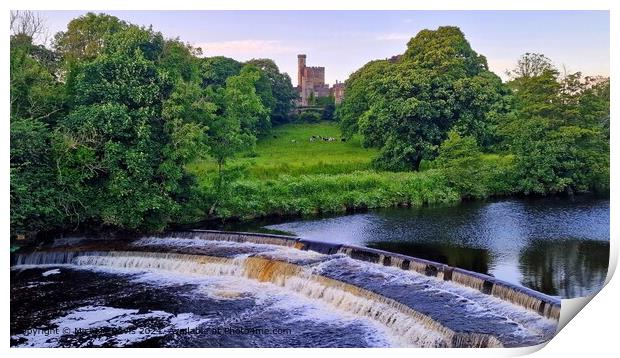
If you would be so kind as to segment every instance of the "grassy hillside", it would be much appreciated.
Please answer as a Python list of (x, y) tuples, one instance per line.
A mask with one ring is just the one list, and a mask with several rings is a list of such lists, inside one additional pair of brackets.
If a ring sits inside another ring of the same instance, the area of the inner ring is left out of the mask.
[[(334, 123), (323, 122), (314, 124), (289, 124), (274, 128), (268, 137), (259, 139), (255, 151), (235, 159), (232, 164), (246, 163), (249, 174), (229, 183), (224, 194), (213, 193), (216, 168), (213, 161), (202, 161), (191, 164), (190, 169), (197, 175), (204, 196), (201, 200), (206, 203), (217, 201), (217, 208), (213, 215), (223, 219), (233, 217), (247, 219), (271, 215), (311, 215), (323, 213), (338, 213), (392, 206), (416, 206), (454, 203), (473, 195), (466, 189), (456, 187), (450, 181), (450, 169), (434, 168), (430, 162), (419, 172), (394, 172), (376, 171), (371, 168), (371, 160), (377, 153), (375, 149), (362, 148), (359, 136), (347, 142), (341, 142), (339, 127)], [(503, 195), (511, 193), (512, 183), (510, 179), (512, 156), (492, 154), (484, 154), (481, 162), (485, 169), (471, 173), (470, 181), (484, 188), (484, 195)], [(334, 137), (337, 141), (310, 141), (311, 136)], [(199, 219), (207, 214), (208, 208), (198, 215)]]
[[(288, 124), (274, 128), (267, 137), (259, 139), (254, 153), (249, 153), (235, 160), (236, 163), (247, 163), (251, 176), (260, 179), (274, 178), (284, 174), (296, 176), (306, 174), (337, 174), (348, 173), (359, 170), (369, 170), (372, 157), (376, 154), (376, 150), (362, 147), (359, 137), (355, 137), (345, 143), (341, 141), (340, 129), (336, 123), (330, 122), (322, 122), (314, 124), (305, 123), (297, 124)], [(214, 164), (209, 162), (199, 162), (193, 164), (190, 168), (195, 171), (214, 170)], [(330, 142), (319, 140), (313, 142), (309, 140), (313, 136), (331, 137), (337, 140)]]

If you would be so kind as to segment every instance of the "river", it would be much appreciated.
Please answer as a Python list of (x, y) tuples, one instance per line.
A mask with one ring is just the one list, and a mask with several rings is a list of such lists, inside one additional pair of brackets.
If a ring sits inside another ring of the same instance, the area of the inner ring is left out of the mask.
[[(528, 200), (516, 199), (465, 203), (451, 207), (431, 207), (412, 209), (388, 209), (350, 215), (273, 223), (259, 221), (224, 228), (240, 230), (284, 231), (302, 236), (298, 239), (269, 235), (195, 231), (171, 232), (151, 237), (127, 238), (102, 236), (90, 238), (74, 237), (59, 239), (49, 246), (13, 253), (11, 271), (11, 347), (435, 347), (510, 347), (535, 345), (549, 340), (556, 331), (560, 308), (558, 297), (575, 297), (594, 292), (601, 286), (607, 271), (609, 251), (609, 199), (580, 196), (573, 200), (554, 198)], [(437, 261), (472, 271), (495, 276), (498, 280), (405, 256), (377, 253), (376, 248)], [(517, 286), (520, 285), (551, 295), (555, 299)]]
[(605, 280), (608, 265), (610, 229), (609, 199), (590, 196), (577, 196), (573, 199), (563, 198), (509, 199), (469, 202), (450, 207), (428, 207), (409, 209), (398, 208), (386, 209), (351, 215), (284, 222), (270, 225), (263, 223), (264, 228), (291, 233), (307, 239), (371, 247), (427, 259), (486, 274), (554, 296), (565, 298), (581, 297), (596, 292)]

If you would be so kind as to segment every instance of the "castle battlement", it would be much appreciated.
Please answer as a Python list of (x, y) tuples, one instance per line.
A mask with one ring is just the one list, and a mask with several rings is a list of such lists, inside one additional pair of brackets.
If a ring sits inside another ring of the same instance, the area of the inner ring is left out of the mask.
[(306, 66), (306, 60), (307, 56), (304, 54), (298, 54), (298, 83), (297, 88), (299, 95), (298, 105), (303, 106), (308, 106), (308, 99), (311, 97), (323, 97), (334, 96), (336, 103), (340, 103), (344, 92), (344, 84), (337, 82), (332, 88), (327, 84), (325, 82), (325, 67), (321, 66)]

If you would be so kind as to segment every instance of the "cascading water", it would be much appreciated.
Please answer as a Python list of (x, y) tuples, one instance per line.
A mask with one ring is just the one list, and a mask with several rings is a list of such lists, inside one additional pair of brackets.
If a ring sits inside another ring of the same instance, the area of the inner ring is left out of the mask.
[[(395, 256), (366, 254), (366, 261), (374, 261), (394, 269), (348, 258), (363, 255), (351, 248), (339, 249), (340, 255), (327, 255), (297, 249), (305, 247), (303, 243), (270, 237), (263, 240), (252, 235), (227, 235), (224, 240), (213, 241), (215, 234), (209, 231), (207, 240), (202, 233), (173, 238), (167, 237), (143, 239), (110, 251), (60, 250), (19, 255), (14, 258), (14, 270), (33, 267), (66, 265), (70, 267), (86, 269), (104, 267), (132, 272), (141, 271), (167, 272), (194, 277), (229, 277), (266, 283), (326, 305), (339, 312), (370, 320), (388, 330), (395, 339), (397, 345), (427, 347), (498, 347), (540, 343), (549, 339), (557, 322), (543, 317), (556, 317), (556, 306), (548, 305), (541, 312), (531, 313), (521, 307), (540, 311), (540, 299), (497, 284), (488, 287), (482, 279), (462, 273), (430, 268), (423, 262)], [(463, 306), (460, 314), (457, 308), (445, 309), (456, 304)], [(231, 255), (231, 249), (238, 248), (241, 254)], [(457, 284), (472, 288), (458, 289)], [(154, 247), (162, 251), (153, 252)]]

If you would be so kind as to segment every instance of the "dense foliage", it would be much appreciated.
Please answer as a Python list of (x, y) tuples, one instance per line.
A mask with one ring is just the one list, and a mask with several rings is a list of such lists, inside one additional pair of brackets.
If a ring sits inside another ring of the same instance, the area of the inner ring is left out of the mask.
[(200, 58), (201, 51), (176, 39), (167, 39), (153, 29), (135, 26), (108, 15), (90, 13), (69, 22), (67, 30), (56, 34), (52, 50), (34, 44), (32, 33), (13, 33), (11, 37), (11, 227), (13, 235), (31, 235), (55, 229), (106, 227), (133, 230), (161, 230), (170, 223), (197, 220), (204, 215), (204, 204), (199, 201), (209, 193), (199, 192), (194, 175), (186, 170), (186, 165), (200, 158), (212, 158), (221, 166), (214, 176), (222, 178), (225, 161), (239, 152), (253, 147), (257, 136), (271, 129), (271, 122), (284, 122), (292, 104), (292, 86), (287, 75), (282, 75), (271, 60), (256, 60), (249, 64), (242, 64), (227, 58)]
[[(518, 68), (514, 72), (521, 74), (507, 84), (513, 89), (516, 104), (515, 113), (506, 119), (501, 129), (508, 147), (516, 156), (516, 191), (537, 194), (594, 190), (608, 190), (609, 183), (609, 79), (599, 78), (583, 78), (580, 73), (569, 74), (561, 78), (559, 73), (543, 55), (527, 54), (520, 60)], [(523, 69), (536, 68), (529, 71)], [(531, 65), (532, 61), (538, 65)]]
[(609, 189), (609, 79), (584, 77), (579, 73), (561, 74), (543, 54), (524, 54), (506, 83), (488, 69), (486, 59), (473, 50), (458, 27), (441, 27), (435, 31), (424, 30), (410, 40), (404, 54), (389, 59), (369, 62), (347, 80), (344, 102), (336, 107), (333, 97), (315, 98), (311, 101), (323, 109), (290, 116), (297, 94), (288, 75), (282, 73), (271, 59), (255, 59), (244, 63), (225, 57), (203, 57), (202, 50), (176, 39), (169, 39), (151, 28), (140, 27), (105, 14), (88, 14), (70, 21), (66, 30), (55, 35), (52, 49), (34, 43), (39, 26), (19, 23), (11, 37), (10, 65), (11, 137), (11, 235), (33, 236), (50, 230), (97, 229), (105, 228), (141, 231), (161, 230), (173, 223), (189, 223), (212, 217), (225, 218), (339, 212), (389, 206), (415, 206), (497, 195), (567, 193)]
[[(371, 61), (353, 74), (346, 82), (346, 97), (337, 112), (343, 132), (349, 136), (355, 133), (363, 134), (365, 145), (380, 148), (380, 154), (375, 160), (375, 167), (380, 169), (403, 170), (419, 169), (421, 163), (432, 162), (425, 167), (443, 168), (452, 185), (464, 196), (481, 197), (495, 194), (518, 193), (530, 194), (565, 193), (594, 190), (606, 191), (609, 187), (609, 78), (584, 78), (579, 72), (562, 75), (543, 54), (525, 54), (510, 73), (511, 79), (506, 85), (495, 75), (489, 71), (484, 57), (474, 52), (457, 27), (441, 27), (435, 31), (423, 30), (409, 42), (406, 53), (388, 60)], [(513, 163), (500, 169), (481, 166), (480, 157), (483, 152), (515, 157)]]
[(489, 140), (493, 118), (503, 112), (503, 98), (506, 93), (499, 77), (490, 72), (484, 57), (474, 52), (459, 29), (454, 27), (440, 27), (437, 31), (423, 30), (408, 43), (407, 51), (397, 59), (371, 62), (352, 76), (346, 83), (347, 93), (339, 113), (343, 123), (343, 129), (350, 132), (356, 130), (364, 135), (366, 145), (380, 147), (381, 152), (375, 163), (379, 168), (395, 170), (417, 169), (422, 159), (429, 159), (435, 156), (438, 147), (450, 129), (454, 129), (463, 135), (470, 135), (485, 145)]

